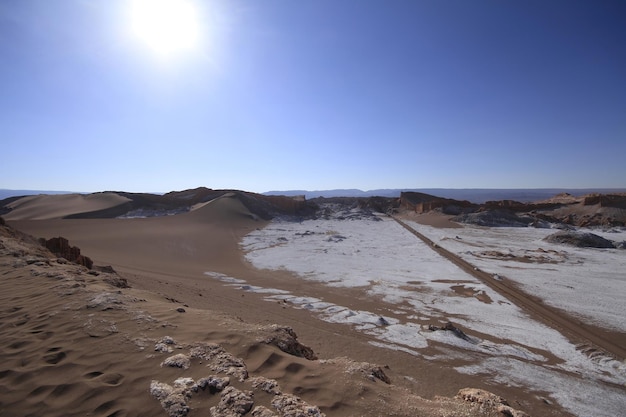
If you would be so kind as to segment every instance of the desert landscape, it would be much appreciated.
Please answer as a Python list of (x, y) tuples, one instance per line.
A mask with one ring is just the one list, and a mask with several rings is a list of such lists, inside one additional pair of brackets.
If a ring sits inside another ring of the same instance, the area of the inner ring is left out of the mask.
[(494, 201), (478, 204), (407, 191), (398, 197), (307, 198), (199, 188), (160, 195), (122, 192), (21, 196), (0, 200), (1, 327), (0, 416), (242, 416), (616, 416), (626, 408), (626, 273), (626, 194), (560, 195), (539, 202)]

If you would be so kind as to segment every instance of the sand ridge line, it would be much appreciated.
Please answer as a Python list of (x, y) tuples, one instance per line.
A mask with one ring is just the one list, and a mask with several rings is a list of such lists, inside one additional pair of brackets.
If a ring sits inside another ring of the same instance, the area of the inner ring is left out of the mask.
[(533, 315), (543, 323), (562, 331), (570, 338), (580, 343), (593, 345), (621, 360), (626, 359), (626, 348), (619, 346), (598, 333), (596, 328), (585, 324), (563, 312), (545, 305), (541, 300), (526, 293), (517, 287), (509, 284), (503, 280), (496, 280), (492, 275), (477, 268), (460, 257), (443, 248), (427, 237), (414, 229), (408, 224), (393, 215), (393, 219), (411, 233), (420, 239), (436, 252), (502, 295), (508, 298), (517, 305)]

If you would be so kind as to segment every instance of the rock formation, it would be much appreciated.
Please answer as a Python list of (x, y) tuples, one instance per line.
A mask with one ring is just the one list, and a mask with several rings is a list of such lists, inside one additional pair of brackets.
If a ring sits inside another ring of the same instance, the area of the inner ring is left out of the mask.
[(88, 269), (92, 269), (93, 265), (93, 261), (88, 257), (81, 255), (81, 251), (78, 247), (70, 245), (68, 240), (62, 237), (56, 237), (49, 239), (41, 239), (41, 243), (56, 256), (63, 258), (71, 262), (87, 267)]

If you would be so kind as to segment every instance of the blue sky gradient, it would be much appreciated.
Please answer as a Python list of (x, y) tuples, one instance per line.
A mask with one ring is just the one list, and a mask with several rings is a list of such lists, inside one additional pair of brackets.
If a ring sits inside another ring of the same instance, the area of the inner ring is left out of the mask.
[(11, 0), (0, 2), (0, 188), (93, 191), (113, 190), (162, 192), (204, 186), (261, 192), (275, 189), (392, 188), (626, 188), (626, 1), (478, 1), (237, 0), (193, 1), (202, 30), (198, 47), (163, 59), (138, 42), (130, 31), (129, 0)]

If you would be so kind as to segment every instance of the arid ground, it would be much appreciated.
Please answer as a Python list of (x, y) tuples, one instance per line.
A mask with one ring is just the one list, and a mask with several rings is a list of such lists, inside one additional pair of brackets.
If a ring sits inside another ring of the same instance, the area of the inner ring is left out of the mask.
[[(496, 382), (487, 374), (460, 372), (455, 368), (467, 365), (467, 359), (448, 348), (449, 358), (442, 358), (441, 345), (436, 343), (421, 348), (419, 357), (406, 350), (381, 347), (375, 337), (352, 326), (320, 319), (305, 308), (292, 308), (287, 299), (268, 302), (264, 291), (245, 291), (205, 274), (242, 278), (251, 286), (313, 297), (330, 304), (385, 316), (389, 304), (358, 286), (337, 288), (315, 280), (305, 280), (287, 268), (264, 269), (253, 266), (241, 245), (242, 238), (270, 224), (251, 211), (236, 194), (226, 194), (175, 215), (141, 218), (63, 218), (77, 213), (107, 210), (128, 201), (119, 195), (103, 193), (91, 198), (80, 196), (46, 196), (31, 198), (6, 215), (0, 234), (1, 333), (4, 347), (0, 352), (0, 414), (8, 416), (75, 416), (240, 415), (250, 415), (405, 416), (484, 416), (515, 415), (554, 416), (573, 415), (548, 395), (519, 384)], [(64, 260), (44, 249), (36, 240), (22, 234), (45, 239), (64, 236), (97, 266), (91, 270)], [(439, 227), (452, 225), (445, 216), (431, 215), (419, 220)], [(624, 395), (624, 386), (614, 386), (617, 395)], [(530, 309), (526, 314), (539, 316), (543, 312)], [(606, 338), (604, 328), (597, 333)]]

